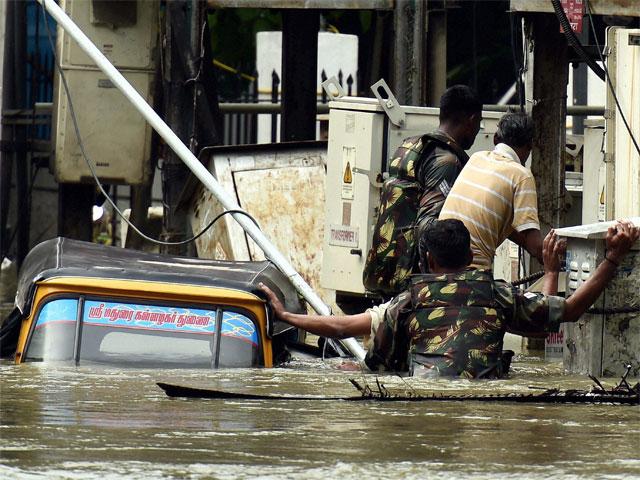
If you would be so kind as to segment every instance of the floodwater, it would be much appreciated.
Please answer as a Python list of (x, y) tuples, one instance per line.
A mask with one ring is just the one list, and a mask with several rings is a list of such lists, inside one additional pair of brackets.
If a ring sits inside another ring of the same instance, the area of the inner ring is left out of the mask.
[[(0, 479), (117, 479), (160, 478), (227, 479), (250, 478), (287, 479), (443, 478), (620, 479), (640, 478), (640, 407), (606, 405), (548, 405), (465, 402), (388, 403), (303, 400), (246, 401), (168, 398), (156, 385), (157, 381), (240, 392), (298, 395), (358, 395), (347, 379), (375, 384), (376, 376), (338, 370), (335, 361), (323, 363), (319, 361), (294, 363), (287, 368), (207, 371), (106, 369), (0, 363)], [(418, 393), (441, 391), (456, 393), (517, 391), (531, 393), (530, 387), (586, 388), (592, 384), (588, 378), (563, 375), (560, 366), (530, 359), (513, 363), (511, 379), (496, 381), (433, 380), (379, 377), (390, 391), (402, 393), (411, 388)], [(606, 379), (607, 387), (618, 382), (614, 379)]]

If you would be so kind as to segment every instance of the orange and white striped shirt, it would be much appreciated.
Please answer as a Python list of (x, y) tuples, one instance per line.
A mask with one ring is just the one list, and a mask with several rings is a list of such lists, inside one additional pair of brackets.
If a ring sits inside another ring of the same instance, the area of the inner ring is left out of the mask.
[(522, 165), (515, 151), (506, 144), (499, 143), (492, 152), (486, 151), (478, 152), (472, 155), (454, 184), (443, 206), (439, 219), (453, 218), (461, 220), (470, 232), (472, 249), (474, 257), (472, 267), (477, 268), (492, 269), (496, 249), (514, 230), (520, 232), (530, 229), (539, 229), (536, 185), (531, 171)]

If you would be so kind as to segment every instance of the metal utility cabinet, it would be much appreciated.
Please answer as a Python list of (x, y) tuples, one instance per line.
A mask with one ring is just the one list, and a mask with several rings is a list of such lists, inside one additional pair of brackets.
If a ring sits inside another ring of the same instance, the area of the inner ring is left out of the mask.
[[(636, 141), (640, 140), (640, 29), (628, 29), (612, 27), (607, 30), (607, 48), (609, 52), (607, 62), (611, 83), (615, 86), (616, 97), (614, 98), (611, 89), (607, 90), (606, 108), (605, 149), (607, 153), (605, 175), (606, 186), (605, 190), (607, 219), (640, 215), (640, 152), (636, 149), (628, 130), (634, 133)], [(625, 113), (629, 129), (622, 118), (620, 111)], [(611, 182), (615, 182), (615, 188), (612, 188)], [(620, 106), (619, 110), (616, 105), (616, 99)]]
[[(380, 188), (387, 175), (388, 161), (404, 138), (430, 132), (438, 126), (439, 108), (400, 106), (384, 83), (386, 98), (338, 97), (329, 103), (329, 138), (327, 156), (325, 223), (321, 277), (321, 286), (343, 293), (360, 295), (366, 293), (362, 281), (362, 274), (367, 253), (370, 247), (378, 211)], [(493, 138), (498, 120), (502, 114), (493, 112), (484, 112), (482, 126), (475, 143), (467, 153), (493, 149)], [(376, 94), (376, 87), (377, 83), (372, 88)]]
[[(631, 375), (637, 377), (640, 373), (640, 291), (640, 241), (635, 244), (618, 269), (615, 276), (592, 307), (607, 313), (586, 313), (577, 322), (563, 324), (564, 333), (563, 358), (564, 369), (574, 373), (587, 373), (597, 376), (619, 376), (625, 373), (627, 364), (632, 366)], [(579, 286), (589, 278), (605, 256), (605, 238), (608, 227), (615, 222), (602, 222), (593, 224), (557, 229), (557, 235), (567, 238), (567, 252), (566, 256), (567, 274), (566, 293), (567, 297), (574, 293)], [(614, 313), (621, 308), (634, 311), (627, 313)], [(640, 225), (640, 216), (631, 219), (636, 225)]]

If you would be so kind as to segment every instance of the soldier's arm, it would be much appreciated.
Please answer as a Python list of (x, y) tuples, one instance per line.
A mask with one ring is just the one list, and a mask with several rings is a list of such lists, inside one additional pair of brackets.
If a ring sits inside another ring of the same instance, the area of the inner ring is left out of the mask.
[(421, 234), (429, 225), (437, 220), (448, 194), (454, 183), (459, 173), (459, 163), (457, 157), (452, 153), (447, 151), (437, 150), (431, 156), (423, 161), (417, 173), (419, 182), (423, 190), (419, 199), (419, 209), (418, 209), (416, 238), (420, 238)]
[(399, 315), (399, 311), (404, 308), (410, 301), (410, 295), (406, 292), (394, 298), (389, 305), (385, 313), (385, 318), (379, 326), (375, 335), (372, 346), (369, 350), (365, 358), (365, 362), (368, 368), (373, 371), (394, 371), (398, 372), (408, 370), (408, 356), (410, 345), (410, 340), (402, 323), (398, 321)]
[[(541, 293), (523, 292), (515, 288), (511, 289), (512, 300), (505, 302), (512, 305), (512, 314), (507, 320), (507, 332), (530, 336), (542, 335), (546, 332), (557, 331), (560, 322), (575, 322), (593, 303), (602, 292), (614, 274), (617, 266), (640, 236), (640, 230), (631, 223), (626, 221), (621, 221), (616, 226), (609, 229), (606, 240), (607, 250), (605, 259), (598, 267), (592, 276), (579, 287), (574, 294), (567, 299)], [(501, 299), (508, 295), (503, 288), (496, 288), (498, 302), (504, 304)]]
[(505, 326), (507, 332), (528, 337), (538, 337), (545, 336), (549, 332), (557, 331), (562, 320), (565, 303), (565, 299), (561, 297), (531, 292), (525, 292), (502, 281), (495, 281), (494, 286), (495, 298), (499, 306), (505, 314)]
[(273, 291), (272, 291), (261, 282), (258, 286), (265, 294), (277, 318), (291, 325), (316, 335), (334, 338), (345, 338), (369, 334), (371, 327), (371, 316), (368, 312), (352, 315), (314, 315), (296, 314), (286, 311), (284, 307)]
[(640, 228), (634, 226), (630, 221), (619, 221), (617, 225), (608, 229), (606, 240), (606, 250), (605, 259), (597, 268), (592, 276), (582, 284), (567, 300), (563, 318), (563, 322), (574, 322), (588, 309), (602, 292), (609, 281), (613, 278), (616, 269), (631, 247), (640, 237)]

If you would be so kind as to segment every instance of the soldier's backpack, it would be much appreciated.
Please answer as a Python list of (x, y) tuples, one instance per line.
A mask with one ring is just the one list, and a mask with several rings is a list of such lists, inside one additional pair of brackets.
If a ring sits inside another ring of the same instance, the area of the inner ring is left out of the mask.
[(448, 138), (434, 133), (406, 138), (395, 152), (389, 165), (389, 177), (383, 184), (380, 195), (379, 214), (374, 231), (371, 247), (368, 253), (363, 273), (363, 282), (366, 290), (386, 296), (392, 296), (397, 294), (408, 286), (411, 273), (417, 272), (418, 248), (414, 233), (419, 207), (419, 202), (423, 189), (416, 177), (420, 162), (428, 156), (437, 145), (452, 151), (458, 156), (467, 155), (456, 146), (451, 145)]

